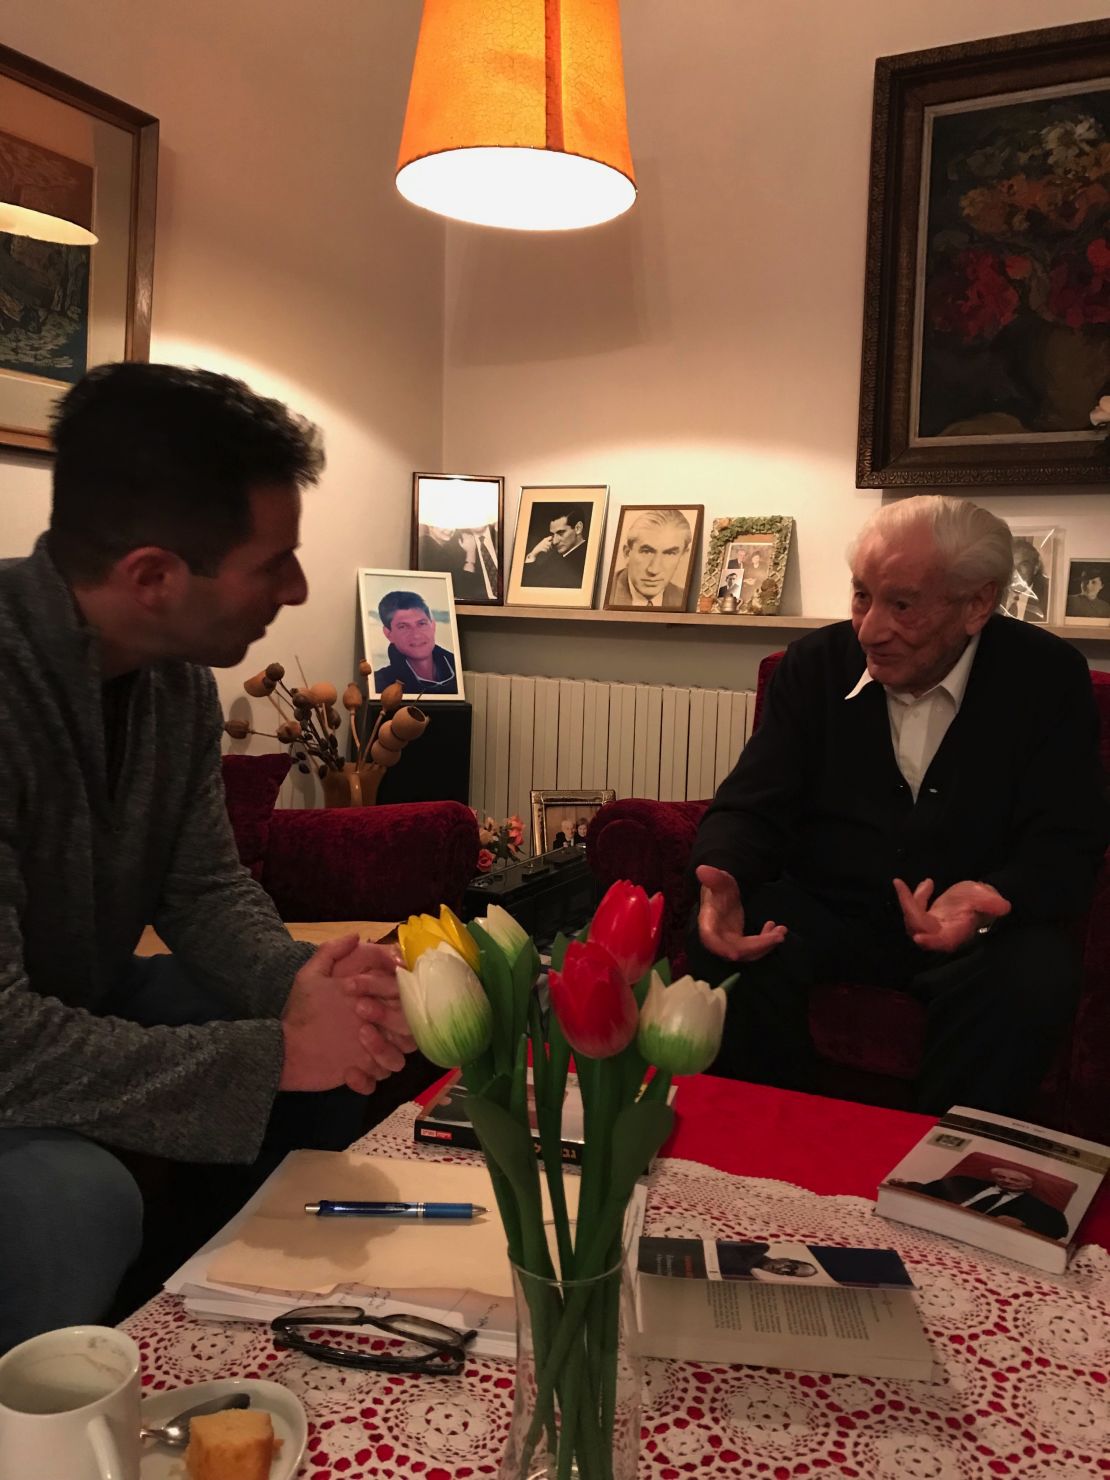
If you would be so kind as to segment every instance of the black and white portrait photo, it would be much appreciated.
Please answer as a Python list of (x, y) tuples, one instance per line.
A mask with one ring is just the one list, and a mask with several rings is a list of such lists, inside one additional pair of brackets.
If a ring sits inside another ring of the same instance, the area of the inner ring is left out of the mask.
[(1110, 623), (1110, 558), (1077, 558), (1070, 561), (1064, 621), (1068, 623)]
[(1041, 623), (1051, 620), (1051, 602), (1056, 532), (1055, 528), (1021, 529), (1011, 528), (1014, 566), (1010, 587), (1000, 604), (1003, 614), (1025, 621)]
[(604, 605), (608, 609), (656, 609), (684, 612), (688, 601), (703, 512), (703, 506), (627, 505), (621, 508)]
[(457, 604), (496, 605), (502, 602), (503, 498), (504, 480), (499, 476), (413, 474), (413, 516), (411, 561), (414, 570), (450, 573)]
[(509, 586), (509, 602), (520, 604), (574, 606), (591, 606), (603, 536), (607, 487), (523, 488)]

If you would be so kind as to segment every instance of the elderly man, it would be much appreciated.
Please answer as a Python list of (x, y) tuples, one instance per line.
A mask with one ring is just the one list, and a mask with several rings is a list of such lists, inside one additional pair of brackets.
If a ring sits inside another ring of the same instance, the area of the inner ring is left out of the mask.
[(1004, 523), (966, 500), (921, 496), (883, 507), (864, 528), (852, 553), (852, 620), (815, 631), (790, 647), (771, 682), (763, 721), (703, 818), (692, 855), (702, 896), (690, 942), (691, 968), (715, 981), (738, 968), (717, 1072), (797, 1088), (813, 1087), (814, 1056), (808, 1028), (808, 990), (815, 982), (842, 979), (910, 991), (926, 1009), (926, 1044), (916, 1095), (919, 1108), (937, 1114), (960, 1102), (1002, 1113), (1023, 1114), (1073, 1013), (1078, 986), (1078, 947), (1071, 923), (1084, 912), (1109, 831), (1097, 749), (1097, 722), (1086, 664), (1077, 650), (1039, 628), (994, 614), (1012, 575), (1011, 537)]
[[(210, 667), (236, 665), (284, 606), (304, 603), (308, 590), (297, 556), (302, 487), (315, 481), (323, 464), (317, 429), (227, 376), (134, 362), (98, 368), (69, 391), (54, 422), (54, 493), (50, 527), (29, 556), (0, 566), (0, 728), (5, 748), (0, 807), (0, 1350), (42, 1329), (102, 1319), (142, 1237), (142, 1205), (137, 1187), (115, 1150), (149, 1152), (187, 1162), (255, 1164), (244, 1189), (292, 1145), (343, 1146), (359, 1133), (363, 1096), (413, 1048), (400, 1010), (392, 951), (346, 938), (317, 950), (290, 940), (271, 901), (240, 864), (225, 806), (220, 763), (221, 715)], [(174, 956), (138, 961), (133, 951), (146, 924), (153, 922)], [(205, 1169), (202, 1203), (213, 1204), (212, 1171)]]
[(989, 1178), (961, 1175), (951, 1175), (926, 1183), (899, 1183), (927, 1195), (1057, 1240), (1067, 1239), (1069, 1229), (1068, 1221), (1064, 1213), (1033, 1192), (1035, 1181), (1031, 1174), (1019, 1168), (1006, 1165), (989, 1168)]
[(692, 531), (688, 519), (681, 509), (662, 506), (644, 510), (635, 516), (628, 528), (622, 549), (625, 565), (615, 578), (609, 604), (613, 606), (650, 607), (680, 610), (686, 605), (684, 587), (671, 579), (692, 542)]

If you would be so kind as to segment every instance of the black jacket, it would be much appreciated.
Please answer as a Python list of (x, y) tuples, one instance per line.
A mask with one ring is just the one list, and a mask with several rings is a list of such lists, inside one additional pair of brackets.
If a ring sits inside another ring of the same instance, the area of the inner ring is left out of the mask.
[(379, 696), (392, 682), (401, 681), (406, 695), (457, 694), (458, 690), (454, 655), (437, 644), (433, 649), (435, 679), (423, 679), (414, 674), (408, 663), (391, 642), (388, 648), (388, 665), (374, 672), (375, 691)]
[(912, 886), (931, 876), (938, 895), (957, 881), (988, 882), (1012, 903), (1014, 919), (1056, 921), (1082, 913), (1110, 832), (1097, 746), (1098, 723), (1087, 665), (1075, 648), (1034, 626), (995, 615), (983, 630), (962, 703), (922, 782), (917, 803), (896, 764), (883, 686), (872, 682), (851, 702), (844, 699), (864, 671), (864, 656), (848, 621), (813, 632), (790, 646), (771, 680), (762, 721), (702, 820), (692, 854), (692, 867), (708, 863), (732, 873), (744, 894), (785, 874), (847, 916), (887, 923), (896, 905), (891, 882), (896, 875)]
[[(982, 1211), (985, 1217), (1013, 1217), (1029, 1230), (1053, 1239), (1066, 1239), (1068, 1232), (1068, 1223), (1065, 1214), (1032, 1192), (1023, 1192), (996, 1208), (968, 1208), (969, 1213)], [(953, 1204), (962, 1204), (969, 1198), (997, 1185), (983, 1178), (962, 1176), (949, 1176), (924, 1184), (908, 1183), (912, 1189)]]

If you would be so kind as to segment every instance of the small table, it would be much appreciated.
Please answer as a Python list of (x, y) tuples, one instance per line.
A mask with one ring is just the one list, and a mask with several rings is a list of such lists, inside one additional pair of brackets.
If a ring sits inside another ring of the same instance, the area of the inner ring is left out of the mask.
[[(737, 1366), (649, 1360), (645, 1369), (640, 1480), (799, 1477), (960, 1480), (1098, 1480), (1110, 1437), (1106, 1375), (1110, 1366), (1110, 1189), (1103, 1187), (1080, 1235), (1087, 1248), (1066, 1276), (1053, 1276), (896, 1223), (873, 1220), (872, 1200), (878, 1181), (934, 1122), (926, 1117), (702, 1076), (679, 1083), (676, 1130), (660, 1157), (647, 1212), (648, 1232), (699, 1232), (738, 1239), (759, 1232), (816, 1243), (882, 1244), (899, 1248), (919, 1282), (922, 1319), (945, 1370), (936, 1384), (797, 1373)], [(276, 1353), (266, 1327), (191, 1320), (175, 1297), (161, 1295), (123, 1323), (143, 1350), (143, 1381), (147, 1390), (232, 1375), (268, 1378), (285, 1384), (304, 1401), (310, 1420), (309, 1448), (299, 1476), (320, 1480), (458, 1480), (495, 1474), (511, 1410), (512, 1369), (507, 1363), (472, 1358), (459, 1378), (407, 1378), (332, 1368), (293, 1352)], [(358, 1145), (379, 1154), (456, 1159), (476, 1154), (413, 1146), (414, 1104), (400, 1109)]]
[(463, 895), (462, 918), (468, 920), (485, 913), (492, 902), (506, 909), (528, 933), (538, 940), (551, 940), (559, 930), (577, 929), (589, 920), (598, 901), (599, 886), (587, 863), (584, 849), (565, 849), (566, 861), (550, 862), (552, 855), (510, 864), (502, 871), (481, 875), (471, 881)]

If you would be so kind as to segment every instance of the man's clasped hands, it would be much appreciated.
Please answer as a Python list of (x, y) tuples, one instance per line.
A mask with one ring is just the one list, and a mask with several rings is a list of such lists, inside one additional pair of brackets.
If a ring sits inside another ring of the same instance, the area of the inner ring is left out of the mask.
[(396, 948), (362, 941), (355, 933), (324, 943), (296, 975), (281, 1018), (284, 1040), (284, 1063), (279, 1085), (280, 1090), (321, 1091), (344, 1085), (363, 1095), (372, 1093), (380, 1081), (403, 1067), (406, 1054), (415, 1050), (401, 1006), (395, 973), (401, 958)]
[[(934, 882), (926, 878), (912, 890), (899, 878), (892, 882), (902, 911), (907, 934), (919, 948), (940, 953), (952, 953), (964, 947), (980, 929), (1010, 912), (1011, 904), (992, 886), (976, 881), (962, 881), (949, 887), (933, 900)], [(737, 882), (729, 873), (704, 864), (695, 871), (701, 889), (698, 928), (704, 947), (723, 958), (737, 962), (756, 961), (777, 947), (786, 938), (787, 926), (767, 920), (758, 934), (746, 934), (745, 915)]]

